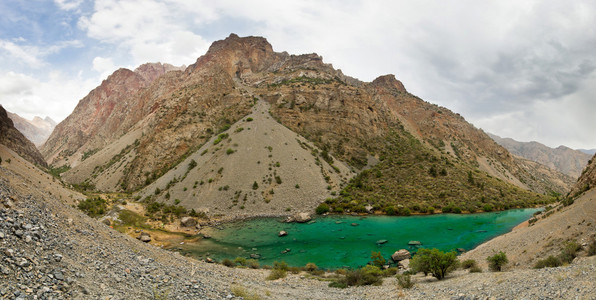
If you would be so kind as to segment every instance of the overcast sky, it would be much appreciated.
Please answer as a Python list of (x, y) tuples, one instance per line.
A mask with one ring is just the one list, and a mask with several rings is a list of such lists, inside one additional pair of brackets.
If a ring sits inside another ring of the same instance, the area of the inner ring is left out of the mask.
[(30, 119), (34, 116), (49, 116), (59, 122), (70, 114), (80, 99), (116, 69), (122, 67), (133, 69), (146, 62), (165, 62), (177, 65), (189, 65), (205, 52), (213, 41), (225, 38), (233, 32), (241, 36), (254, 35), (266, 37), (276, 51), (298, 54), (315, 52), (348, 75), (367, 82), (387, 73), (395, 74), (412, 94), (459, 113), (476, 126), (488, 132), (522, 141), (538, 141), (552, 147), (564, 145), (574, 148), (596, 148), (596, 1), (529, 1), (525, 0), (465, 1), (348, 1), (262, 1), (132, 0), (126, 1), (104, 0), (1, 0), (0, 8), (0, 103), (8, 110)]

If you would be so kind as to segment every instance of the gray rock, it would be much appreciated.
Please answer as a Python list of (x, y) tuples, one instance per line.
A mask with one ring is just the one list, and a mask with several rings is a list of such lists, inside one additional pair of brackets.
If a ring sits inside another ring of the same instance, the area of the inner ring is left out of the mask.
[(394, 260), (392, 261), (398, 262), (403, 260), (408, 259), (411, 257), (411, 253), (407, 250), (405, 249), (401, 249), (392, 254), (391, 257)]
[(309, 213), (305, 212), (301, 212), (294, 215), (293, 218), (294, 218), (296, 222), (300, 223), (304, 223), (309, 221), (312, 219)]
[(143, 242), (147, 243), (151, 241), (151, 237), (148, 233), (144, 232), (142, 232), (138, 238), (140, 240)]
[(286, 236), (289, 234), (285, 231), (283, 230), (279, 232), (278, 235), (280, 237)]
[(197, 226), (197, 220), (191, 217), (183, 217), (180, 221), (181, 226), (184, 227), (193, 227)]

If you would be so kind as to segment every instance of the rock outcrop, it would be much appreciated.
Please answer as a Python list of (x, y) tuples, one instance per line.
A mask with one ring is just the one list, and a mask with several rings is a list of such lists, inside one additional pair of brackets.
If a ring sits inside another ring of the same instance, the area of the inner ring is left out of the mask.
[(577, 196), (591, 189), (596, 188), (596, 153), (588, 162), (588, 163), (582, 172), (576, 183), (570, 191), (569, 195), (573, 197)]
[(18, 154), (25, 159), (32, 163), (44, 167), (48, 167), (42, 156), (33, 143), (27, 139), (24, 135), (15, 128), (13, 122), (9, 117), (7, 111), (0, 105), (0, 143), (6, 146)]

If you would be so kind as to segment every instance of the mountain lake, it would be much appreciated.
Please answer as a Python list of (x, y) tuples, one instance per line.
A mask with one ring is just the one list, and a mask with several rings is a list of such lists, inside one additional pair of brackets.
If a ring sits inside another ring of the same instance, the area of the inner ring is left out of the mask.
[[(202, 231), (212, 237), (208, 239), (200, 239), (196, 242), (177, 245), (172, 249), (199, 259), (209, 257), (219, 261), (226, 258), (233, 259), (237, 257), (249, 258), (256, 255), (260, 265), (272, 265), (274, 261), (284, 261), (291, 266), (303, 266), (310, 262), (315, 263), (319, 268), (334, 269), (345, 267), (356, 268), (366, 265), (370, 261), (371, 251), (379, 251), (389, 262), (392, 254), (399, 249), (407, 249), (414, 253), (417, 248), (437, 248), (444, 251), (460, 249), (470, 250), (484, 242), (510, 231), (517, 225), (527, 220), (540, 209), (515, 209), (506, 211), (469, 214), (443, 214), (401, 217), (389, 216), (320, 216), (307, 223), (284, 223), (282, 218), (258, 218), (224, 224), (217, 228), (206, 228)], [(287, 236), (278, 237), (278, 233), (282, 230), (288, 232)], [(414, 241), (418, 241), (421, 245), (408, 245)]]

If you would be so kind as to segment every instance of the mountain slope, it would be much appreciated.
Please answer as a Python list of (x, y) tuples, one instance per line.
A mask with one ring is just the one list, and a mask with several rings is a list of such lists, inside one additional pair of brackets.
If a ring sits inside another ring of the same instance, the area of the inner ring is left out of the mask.
[[(245, 117), (264, 100), (270, 105), (269, 112), (278, 123), (266, 126), (277, 127), (281, 124), (289, 129), (285, 135), (298, 134), (313, 144), (304, 147), (315, 154), (323, 167), (333, 162), (343, 175), (341, 181), (328, 174), (330, 189), (336, 196), (339, 189), (351, 176), (340, 168), (343, 161), (356, 172), (371, 168), (376, 173), (366, 180), (376, 191), (362, 190), (364, 198), (353, 199), (343, 194), (340, 201), (357, 202), (345, 209), (359, 209), (361, 204), (378, 204), (377, 210), (422, 201), (439, 208), (455, 204), (469, 204), (468, 209), (481, 210), (487, 203), (498, 209), (543, 203), (551, 199), (522, 190), (527, 189), (541, 193), (568, 189), (550, 177), (520, 164), (503, 148), (456, 113), (426, 102), (408, 93), (403, 84), (392, 75), (381, 76), (369, 84), (344, 75), (315, 54), (295, 55), (274, 52), (271, 45), (262, 37), (240, 37), (233, 35), (212, 44), (207, 53), (183, 71), (167, 72), (150, 82), (142, 81), (136, 71), (119, 70), (81, 101), (71, 116), (58, 126), (53, 135), (43, 148), (46, 158), (57, 166), (68, 164), (72, 169), (62, 175), (65, 181), (108, 191), (140, 191), (145, 199), (153, 191), (156, 200), (174, 202), (176, 198), (188, 208), (200, 208), (203, 200), (211, 208), (222, 208), (232, 192), (239, 192), (244, 195), (252, 183), (267, 175), (259, 168), (249, 167), (250, 173), (242, 178), (242, 187), (236, 188), (227, 170), (238, 156), (223, 154), (224, 148), (217, 150), (213, 159), (199, 158), (196, 154), (208, 149), (220, 133), (231, 135), (230, 127)], [(293, 190), (304, 209), (313, 209), (316, 202), (333, 195), (321, 185), (318, 175), (309, 177), (309, 183), (296, 181), (293, 185), (309, 185), (317, 191), (312, 196)], [(221, 177), (213, 172), (223, 168), (222, 185), (202, 186), (195, 191), (191, 182), (178, 183), (182, 178), (198, 182)], [(390, 187), (407, 186), (395, 174), (407, 179), (418, 179), (421, 185), (415, 188), (426, 192), (393, 191)], [(246, 155), (257, 158), (264, 148), (252, 147)], [(197, 163), (196, 170), (186, 173), (190, 155)], [(171, 182), (176, 186), (169, 194), (161, 190)], [(301, 206), (293, 202), (286, 207), (277, 207), (276, 211)], [(435, 176), (430, 168), (436, 166), (435, 173), (445, 170), (448, 175)], [(320, 166), (309, 166), (308, 172), (320, 173)], [(403, 142), (412, 144), (401, 152), (400, 147)], [(404, 167), (400, 162), (402, 156), (410, 165)], [(219, 193), (227, 184), (230, 192)], [(273, 199), (282, 199), (274, 189)], [(293, 139), (282, 138), (296, 147)], [(282, 169), (291, 164), (280, 161)], [(268, 192), (259, 184), (258, 192)], [(240, 207), (232, 200), (232, 209)], [(261, 194), (264, 200), (272, 196)], [(381, 176), (375, 175), (380, 167)], [(356, 184), (359, 190), (365, 186)]]
[(514, 231), (494, 239), (463, 255), (463, 259), (472, 258), (485, 265), (485, 258), (498, 251), (505, 251), (509, 259), (509, 266), (531, 267), (539, 260), (546, 259), (549, 255), (558, 256), (567, 241), (574, 240), (586, 249), (596, 238), (596, 187), (596, 154), (587, 166), (569, 194), (576, 199), (572, 201), (567, 200), (563, 203), (537, 216), (532, 225), (528, 226), (522, 226)]
[(42, 167), (48, 167), (42, 156), (33, 143), (27, 139), (24, 135), (15, 128), (13, 121), (9, 118), (5, 109), (0, 104), (0, 143), (6, 146), (10, 149), (14, 151), (27, 160)]
[(56, 125), (55, 121), (48, 117), (42, 119), (36, 116), (33, 120), (28, 120), (21, 117), (19, 115), (8, 112), (8, 116), (13, 122), (15, 127), (24, 135), (37, 146), (41, 146), (45, 142), (52, 132)]
[(313, 146), (309, 142), (273, 120), (268, 113), (269, 105), (263, 101), (257, 101), (252, 113), (209, 141), (177, 166), (138, 193), (145, 201), (155, 201), (178, 204), (200, 211), (218, 215), (281, 215), (313, 208), (335, 191), (354, 175), (345, 164), (337, 161), (331, 164), (319, 157), (320, 150)]
[(496, 141), (496, 142), (504, 147), (513, 154), (539, 163), (568, 175), (574, 178), (578, 178), (591, 156), (578, 150), (574, 150), (564, 146), (560, 146), (556, 148), (551, 148), (537, 142), (519, 142), (509, 138), (502, 138), (492, 134), (488, 135)]
[(596, 154), (589, 160), (587, 165), (582, 172), (576, 183), (571, 190), (569, 194), (573, 197), (575, 197), (580, 194), (589, 190), (596, 188)]
[(49, 163), (58, 166), (66, 164), (66, 160), (69, 160), (68, 164), (72, 167), (76, 166), (84, 151), (93, 151), (104, 146), (127, 131), (143, 117), (144, 107), (138, 101), (132, 102), (127, 98), (143, 90), (158, 78), (167, 72), (180, 69), (169, 65), (155, 64), (146, 64), (137, 68), (134, 72), (126, 69), (119, 69), (111, 75), (79, 102), (77, 106), (69, 116), (57, 126), (40, 150)]

